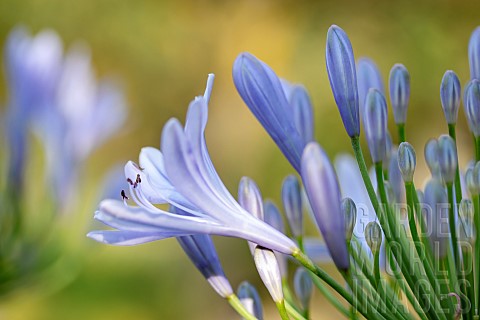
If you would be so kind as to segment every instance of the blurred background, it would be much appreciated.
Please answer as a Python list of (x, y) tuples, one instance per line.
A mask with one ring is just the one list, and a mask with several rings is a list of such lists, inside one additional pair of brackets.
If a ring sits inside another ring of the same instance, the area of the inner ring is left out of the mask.
[[(249, 51), (267, 63), (281, 76), (293, 82), (302, 82), (310, 92), (315, 107), (316, 137), (331, 157), (342, 152), (350, 152), (350, 146), (332, 97), (325, 66), (325, 40), (328, 27), (332, 24), (340, 25), (349, 35), (357, 58), (367, 56), (375, 60), (386, 82), (391, 67), (396, 63), (403, 63), (411, 74), (411, 97), (407, 125), (407, 138), (417, 150), (419, 173), (416, 178), (420, 185), (426, 168), (421, 151), (428, 138), (447, 132), (439, 99), (440, 82), (445, 71), (452, 68), (464, 84), (469, 79), (467, 45), (471, 33), (480, 22), (480, 1), (427, 1), (261, 1), (154, 1), (89, 0), (81, 1), (49, 0), (0, 0), (0, 44), (4, 43), (8, 34), (15, 26), (23, 25), (35, 33), (46, 28), (56, 30), (63, 40), (65, 49), (80, 39), (91, 47), (93, 64), (99, 76), (112, 76), (122, 83), (129, 106), (129, 115), (122, 130), (95, 152), (88, 160), (82, 186), (87, 196), (71, 209), (73, 217), (65, 241), (73, 244), (67, 247), (78, 259), (72, 267), (78, 270), (75, 277), (58, 291), (44, 284), (17, 290), (0, 301), (0, 319), (229, 319), (237, 316), (209, 286), (188, 260), (174, 239), (133, 247), (112, 247), (99, 244), (85, 237), (87, 231), (100, 227), (93, 222), (93, 213), (99, 200), (98, 187), (111, 167), (132, 159), (136, 162), (141, 146), (158, 146), (163, 125), (171, 116), (184, 120), (188, 103), (197, 95), (203, 94), (208, 72), (216, 73), (216, 79), (211, 100), (207, 139), (213, 162), (228, 188), (235, 195), (239, 179), (246, 174), (257, 182), (266, 198), (271, 198), (279, 203), (281, 180), (293, 170), (241, 100), (234, 87), (231, 77), (232, 62), (241, 51)], [(261, 293), (268, 319), (274, 306), (259, 279), (245, 242), (237, 239), (214, 238), (225, 270), (234, 288), (245, 279), (255, 284)], [(471, 139), (461, 110), (458, 131), (461, 164), (467, 163), (472, 154)], [(338, 317), (317, 293), (312, 307), (314, 319)], [(8, 96), (5, 77), (0, 77), (0, 107)], [(42, 182), (32, 178), (30, 184), (42, 189)], [(63, 277), (61, 272), (48, 275), (53, 278)]]

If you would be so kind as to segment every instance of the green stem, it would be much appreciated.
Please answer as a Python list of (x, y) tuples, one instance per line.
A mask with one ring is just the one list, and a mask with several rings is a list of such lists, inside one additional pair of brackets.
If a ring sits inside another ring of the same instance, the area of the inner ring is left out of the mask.
[(470, 247), (465, 246), (463, 252), (462, 250), (463, 256), (463, 268), (462, 272), (464, 275), (464, 279), (466, 280), (463, 285), (467, 294), (468, 299), (470, 302), (470, 308), (467, 308), (467, 314), (466, 319), (472, 320), (475, 312), (474, 308), (475, 300), (474, 284), (473, 263), (473, 258), (472, 251)]
[(397, 129), (398, 133), (399, 143), (401, 143), (406, 141), (405, 124), (397, 124)]
[(285, 301), (284, 299), (280, 300), (282, 301), (276, 302), (276, 305), (282, 320), (290, 320), (287, 310), (286, 311)]
[[(413, 249), (410, 243), (406, 237), (406, 234), (397, 228), (400, 224), (397, 217), (392, 213), (387, 201), (387, 197), (383, 178), (382, 163), (380, 162), (375, 164), (375, 169), (377, 181), (377, 185), (382, 203), (387, 213), (387, 221), (386, 223), (389, 227), (391, 234), (384, 233), (389, 243), (394, 239), (400, 244), (400, 251), (394, 250), (393, 252), (398, 262), (398, 257), (402, 258), (400, 266), (408, 284), (411, 289), (416, 288), (420, 290), (420, 295), (428, 297), (431, 307), (430, 306), (428, 312), (432, 314), (432, 317), (442, 316), (440, 298), (435, 291), (435, 276), (428, 264), (420, 264), (424, 267), (423, 271), (415, 261), (415, 260), (420, 259), (415, 245)], [(422, 280), (427, 280), (423, 277), (426, 273), (428, 280), (428, 288), (432, 292), (430, 293), (422, 286), (418, 287), (418, 283), (421, 283)], [(410, 271), (413, 273), (407, 277), (406, 273)], [(410, 256), (406, 253), (409, 253), (414, 256)]]
[(230, 305), (234, 308), (237, 313), (245, 319), (248, 320), (259, 320), (249, 312), (234, 293), (226, 298)]
[[(461, 186), (459, 170), (459, 166), (457, 165), (456, 171), (455, 182), (455, 191), (456, 201), (457, 205), (459, 205), (461, 201), (462, 197), (462, 193)], [(457, 142), (456, 139), (456, 133), (455, 124), (448, 124), (449, 134), (451, 138), (455, 141), (455, 146)], [(457, 152), (457, 164), (458, 162), (458, 149), (456, 146)]]
[(325, 297), (329, 302), (332, 305), (341, 313), (347, 318), (351, 315), (348, 309), (333, 295), (331, 293), (326, 287), (324, 283), (312, 272), (310, 270), (311, 278), (314, 284), (318, 289)]
[(294, 306), (292, 306), (290, 302), (286, 301), (285, 302), (285, 306), (287, 311), (291, 317), (295, 320), (308, 320), (303, 315), (298, 312)]
[(479, 282), (480, 276), (480, 237), (479, 233), (480, 227), (480, 197), (477, 193), (477, 195), (472, 195), (472, 200), (474, 207), (474, 218), (475, 230), (477, 230), (477, 235), (475, 241), (475, 255), (474, 253), (475, 261), (474, 267), (476, 276), (475, 279), (475, 285), (476, 299), (475, 304), (476, 314), (479, 315), (480, 313), (480, 280)]
[(416, 215), (417, 221), (421, 222), (420, 223), (420, 236), (423, 246), (426, 258), (433, 267), (433, 254), (430, 242), (427, 236), (429, 231), (427, 225), (426, 227), (426, 222), (423, 216), (422, 209), (414, 183), (408, 184), (409, 191), (413, 198)]
[(451, 242), (453, 251), (455, 270), (451, 270), (455, 276), (457, 273), (456, 271), (460, 269), (460, 264), (461, 264), (459, 252), (456, 232), (455, 217), (455, 203), (453, 197), (453, 187), (452, 183), (447, 183), (447, 189), (449, 205), (449, 223), (451, 238)]
[(376, 250), (378, 251), (374, 253), (374, 277), (376, 284), (377, 288), (380, 288), (381, 284), (380, 268), (380, 264), (379, 257), (380, 256), (379, 251), (381, 250)]
[[(292, 253), (292, 256), (305, 267), (305, 268), (313, 273), (322, 280), (324, 281), (333, 289), (339, 294), (351, 305), (357, 306), (357, 304), (354, 300), (351, 293), (350, 293), (341, 285), (337, 282), (327, 273), (322, 269), (314, 264), (310, 259), (310, 258), (300, 251)], [(362, 308), (359, 308), (360, 313), (368, 319), (369, 319), (373, 316), (365, 310), (362, 305)]]
[(300, 312), (300, 308), (297, 307), (294, 302), (294, 298), (291, 292), (288, 282), (287, 276), (286, 275), (283, 279), (282, 277), (282, 286), (284, 297), (284, 298), (288, 304), (298, 312)]

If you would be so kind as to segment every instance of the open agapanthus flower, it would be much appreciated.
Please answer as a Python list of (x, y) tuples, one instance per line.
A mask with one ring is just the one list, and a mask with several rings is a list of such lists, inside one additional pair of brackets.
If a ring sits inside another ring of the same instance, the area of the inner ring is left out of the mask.
[[(129, 193), (137, 206), (130, 206), (119, 200), (104, 200), (100, 205), (95, 218), (119, 231), (97, 231), (89, 233), (89, 237), (105, 243), (119, 245), (131, 245), (171, 237), (198, 234), (211, 234), (243, 238), (265, 247), (290, 255), (298, 250), (296, 244), (286, 236), (244, 210), (227, 190), (214, 168), (207, 150), (204, 134), (208, 115), (207, 99), (212, 88), (213, 76), (211, 74), (205, 96), (195, 98), (189, 106), (185, 127), (176, 119), (172, 119), (167, 122), (163, 130), (161, 142), (162, 151), (154, 148), (145, 148), (141, 151), (139, 166), (130, 161), (125, 167), (126, 178), (130, 187)], [(167, 203), (185, 211), (189, 215), (180, 215), (162, 210), (153, 205)]]
[[(390, 71), (389, 90), (385, 90), (380, 71), (370, 58), (361, 58), (356, 65), (352, 44), (345, 31), (334, 25), (327, 32), (325, 60), (332, 93), (355, 154), (337, 157), (334, 168), (327, 153), (315, 139), (312, 103), (306, 88), (279, 78), (269, 66), (250, 53), (241, 53), (233, 64), (233, 80), (240, 96), (280, 149), (296, 173), (288, 175), (278, 190), (282, 197), (283, 209), (270, 201), (263, 202), (259, 186), (251, 178), (241, 178), (238, 201), (234, 199), (217, 174), (208, 153), (204, 133), (213, 78), (210, 74), (205, 95), (196, 98), (190, 103), (184, 127), (175, 119), (168, 121), (163, 130), (160, 149), (142, 148), (139, 165), (129, 161), (124, 168), (129, 190), (120, 192), (123, 199), (102, 201), (95, 217), (115, 230), (94, 231), (88, 235), (97, 241), (117, 245), (132, 245), (176, 236), (190, 258), (216, 291), (227, 300), (244, 319), (262, 318), (261, 303), (255, 289), (245, 281), (239, 288), (239, 300), (235, 295), (222, 269), (209, 235), (236, 237), (247, 240), (259, 274), (276, 305), (282, 319), (309, 319), (312, 283), (338, 311), (347, 318), (421, 320), (478, 319), (480, 303), (480, 237), (475, 236), (480, 227), (480, 92), (479, 88), (480, 32), (478, 28), (472, 33), (468, 50), (472, 78), (463, 91), (463, 103), (469, 129), (474, 139), (475, 157), (464, 173), (459, 168), (456, 133), (456, 126), (462, 91), (459, 78), (453, 71), (447, 71), (441, 80), (440, 99), (448, 132), (426, 143), (424, 156), (432, 175), (422, 190), (415, 187), (416, 152), (406, 138), (410, 91), (410, 76), (404, 64), (396, 63)], [(339, 282), (316, 263), (324, 263), (327, 254), (345, 281)], [(373, 168), (368, 168), (360, 143), (362, 125)], [(392, 140), (388, 126), (388, 115), (393, 115), (397, 135)], [(307, 223), (315, 224), (321, 236), (307, 234)], [(288, 277), (293, 263), (298, 271), (294, 281)], [(172, 209), (168, 212), (160, 209), (159, 204), (169, 204)], [(312, 219), (303, 216), (307, 211)]]

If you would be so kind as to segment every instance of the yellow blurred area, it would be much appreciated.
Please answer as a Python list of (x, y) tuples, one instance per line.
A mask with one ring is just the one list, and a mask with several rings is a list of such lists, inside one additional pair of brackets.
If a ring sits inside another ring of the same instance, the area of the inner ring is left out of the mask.
[[(3, 44), (9, 31), (20, 23), (36, 32), (44, 28), (52, 28), (61, 35), (66, 48), (80, 39), (90, 45), (94, 64), (99, 76), (114, 76), (122, 81), (129, 102), (129, 117), (123, 130), (92, 155), (82, 181), (85, 196), (80, 205), (71, 209), (74, 216), (61, 223), (67, 228), (65, 246), (71, 255), (79, 258), (71, 268), (78, 268), (77, 277), (60, 291), (48, 290), (47, 284), (19, 290), (0, 302), (0, 319), (74, 319), (231, 319), (237, 317), (225, 301), (218, 297), (185, 256), (176, 241), (171, 239), (134, 247), (111, 247), (95, 243), (84, 235), (94, 227), (93, 214), (99, 199), (98, 191), (101, 180), (111, 166), (130, 160), (136, 160), (141, 147), (149, 145), (158, 147), (163, 124), (171, 117), (177, 117), (183, 122), (189, 101), (204, 91), (207, 74), (213, 72), (216, 76), (210, 107), (207, 141), (214, 164), (230, 191), (235, 195), (238, 182), (243, 175), (251, 176), (259, 185), (264, 197), (279, 201), (281, 180), (294, 171), (236, 93), (231, 76), (232, 62), (241, 51), (249, 51), (267, 63), (281, 76), (295, 82), (302, 82), (309, 90), (315, 107), (316, 137), (331, 157), (341, 152), (350, 152), (349, 143), (334, 103), (325, 68), (325, 40), (328, 27), (336, 23), (349, 34), (356, 57), (368, 56), (376, 61), (386, 82), (393, 63), (403, 63), (411, 73), (411, 98), (407, 126), (407, 138), (417, 150), (420, 186), (427, 171), (421, 151), (426, 140), (447, 131), (440, 105), (439, 88), (443, 73), (448, 69), (455, 70), (464, 85), (469, 77), (467, 47), (470, 34), (480, 22), (480, 1), (349, 1), (339, 0), (317, 1), (233, 1), (205, 0), (201, 1), (39, 0), (0, 0), (0, 43)], [(224, 269), (234, 288), (244, 279), (254, 283), (262, 295), (267, 319), (276, 319), (274, 307), (256, 272), (245, 241), (234, 239), (215, 238)], [(468, 161), (473, 149), (464, 116), (460, 110), (458, 132), (461, 165)], [(339, 314), (316, 292), (312, 306), (313, 319), (337, 319)], [(0, 81), (0, 107), (7, 96), (4, 76)], [(42, 181), (32, 180), (32, 188), (42, 187)], [(60, 271), (49, 276), (53, 278), (63, 277)], [(334, 274), (334, 267), (326, 267)]]

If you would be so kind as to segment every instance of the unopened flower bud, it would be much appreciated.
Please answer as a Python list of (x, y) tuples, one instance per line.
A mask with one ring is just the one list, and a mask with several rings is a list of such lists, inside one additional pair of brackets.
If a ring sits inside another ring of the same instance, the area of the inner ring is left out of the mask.
[(351, 44), (347, 35), (342, 29), (333, 24), (329, 29), (327, 34), (326, 57), (326, 63), (328, 75), (332, 91), (342, 119), (345, 129), (350, 137), (360, 136), (359, 106), (359, 102), (356, 75), (355, 61)]
[(404, 182), (413, 182), (413, 177), (416, 165), (416, 156), (415, 151), (413, 147), (410, 143), (406, 142), (402, 142), (399, 146), (398, 153), (398, 163)]
[(480, 136), (480, 79), (472, 79), (467, 85), (465, 89), (464, 100), (464, 109), (470, 131), (474, 134), (475, 138)]
[(380, 249), (382, 241), (382, 231), (378, 223), (374, 221), (370, 221), (367, 225), (365, 229), (365, 239), (373, 254), (376, 254)]
[[(266, 200), (264, 203), (264, 221), (273, 227), (280, 232), (285, 233), (285, 228), (282, 217), (278, 208), (272, 201)], [(287, 255), (277, 252), (275, 253), (282, 277), (283, 279), (288, 276), (287, 263)]]
[(445, 117), (448, 124), (456, 124), (458, 116), (458, 110), (460, 105), (461, 95), (461, 89), (460, 82), (457, 76), (453, 71), (449, 70), (444, 74), (440, 88), (440, 94), (442, 106)]
[(261, 299), (257, 291), (253, 285), (246, 281), (243, 281), (239, 286), (237, 290), (237, 295), (239, 299), (248, 311), (259, 320), (263, 320), (263, 311)]
[(469, 60), (471, 79), (480, 79), (480, 27), (477, 27), (472, 33), (469, 42), (468, 50)]
[(429, 169), (433, 178), (440, 178), (441, 176), (440, 172), (439, 155), (439, 148), (438, 141), (435, 139), (431, 139), (426, 143), (424, 151), (425, 160)]
[(474, 168), (468, 168), (465, 173), (465, 183), (466, 181), (467, 188), (471, 196), (475, 196), (479, 194), (480, 192), (476, 179), (474, 177)]
[(294, 287), (295, 293), (302, 307), (302, 310), (308, 310), (313, 291), (313, 283), (310, 275), (308, 271), (302, 267), (299, 267), (296, 271), (294, 277)]
[(254, 259), (257, 270), (265, 286), (269, 292), (275, 303), (281, 303), (283, 299), (282, 281), (280, 272), (276, 258), (274, 253), (272, 250), (259, 246), (257, 246), (254, 251)]
[(407, 70), (404, 65), (400, 64), (395, 64), (391, 70), (389, 79), (390, 97), (391, 102), (394, 115), (394, 119), (396, 124), (405, 124), (407, 111), (410, 95), (410, 76)]
[(282, 187), (282, 199), (286, 217), (292, 233), (293, 237), (301, 237), (303, 234), (303, 221), (302, 198), (301, 189), (300, 184), (297, 177), (293, 175), (289, 175), (284, 179)]
[(238, 193), (238, 201), (241, 206), (248, 212), (260, 220), (264, 220), (263, 204), (262, 197), (259, 189), (256, 183), (251, 179), (247, 177), (242, 177), (239, 184)]
[(349, 255), (345, 239), (345, 225), (344, 216), (341, 209), (341, 204), (340, 191), (336, 175), (328, 157), (318, 143), (312, 142), (305, 147), (302, 157), (301, 166), (301, 175), (310, 204), (313, 211), (316, 222), (323, 236), (333, 260), (338, 269), (343, 270), (347, 270), (350, 264), (349, 259)]
[(446, 183), (453, 183), (455, 180), (456, 172), (458, 164), (457, 157), (457, 153), (456, 146), (454, 140), (450, 136), (446, 135), (441, 135), (438, 140), (439, 152), (438, 156), (439, 160), (440, 171), (443, 178)]
[(369, 90), (371, 88), (379, 90), (384, 95), (384, 87), (380, 72), (375, 64), (371, 59), (367, 58), (360, 58), (357, 62), (357, 69), (356, 67), (357, 75), (358, 91), (360, 111), (360, 115), (363, 120), (365, 105), (365, 100)]
[(367, 95), (365, 102), (364, 124), (366, 136), (373, 163), (384, 161), (386, 152), (387, 118), (387, 107), (385, 99), (381, 92), (375, 89), (370, 89)]
[(353, 234), (354, 226), (355, 228), (357, 209), (355, 203), (352, 199), (347, 197), (347, 198), (342, 199), (342, 204), (341, 202), (342, 210), (343, 214), (344, 212), (345, 218), (345, 225), (346, 239), (347, 243), (350, 243)]

